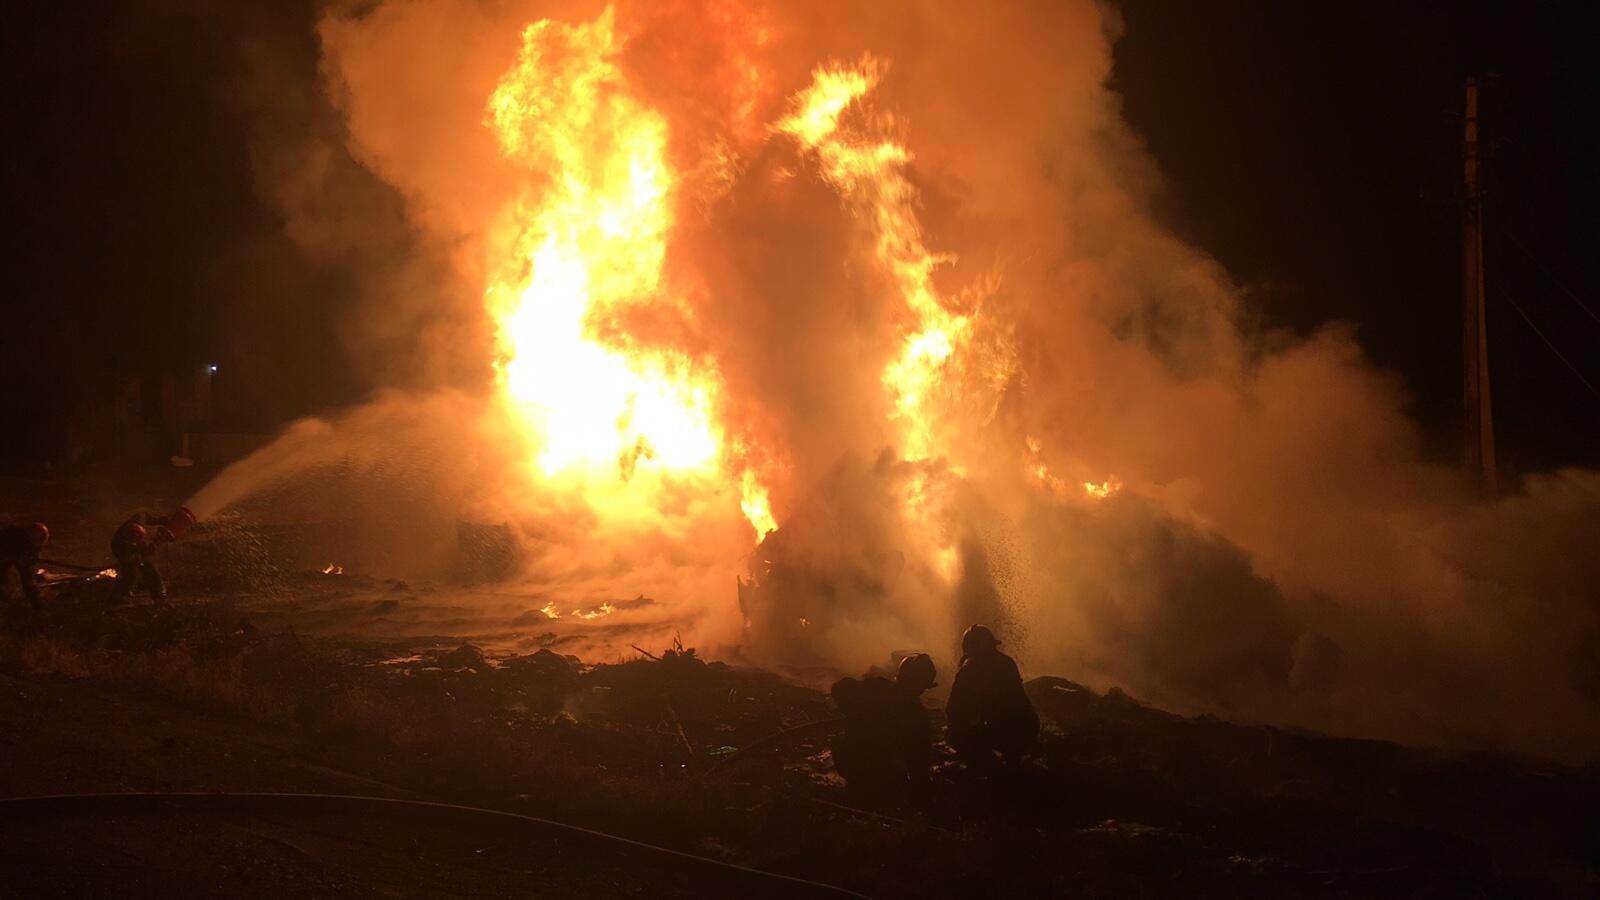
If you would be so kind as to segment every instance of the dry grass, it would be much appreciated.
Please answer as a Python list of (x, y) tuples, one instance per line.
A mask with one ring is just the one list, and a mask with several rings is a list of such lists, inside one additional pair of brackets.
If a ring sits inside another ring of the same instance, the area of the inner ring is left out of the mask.
[(293, 692), (281, 686), (248, 677), (242, 658), (198, 659), (188, 647), (177, 645), (136, 652), (113, 651), (102, 648), (83, 648), (51, 637), (35, 636), (20, 641), (13, 650), (24, 672), (100, 681), (110, 684), (155, 690), (172, 699), (206, 710), (274, 723), (292, 720), (299, 701)]

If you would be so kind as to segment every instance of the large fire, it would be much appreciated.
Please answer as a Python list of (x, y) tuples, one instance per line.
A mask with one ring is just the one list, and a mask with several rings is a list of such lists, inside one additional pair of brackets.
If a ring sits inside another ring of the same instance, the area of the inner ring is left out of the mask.
[[(532, 465), (543, 484), (575, 490), (597, 513), (627, 516), (648, 508), (664, 489), (737, 490), (739, 508), (759, 539), (779, 527), (768, 484), (750, 459), (782, 460), (784, 448), (764, 447), (753, 455), (745, 434), (726, 423), (726, 387), (715, 359), (637, 336), (627, 323), (640, 313), (665, 314), (692, 324), (696, 310), (667, 272), (687, 174), (674, 170), (668, 118), (644, 101), (621, 63), (629, 39), (612, 8), (591, 21), (572, 25), (545, 19), (524, 29), (519, 55), (488, 99), (486, 120), (504, 157), (526, 174), (520, 194), (509, 202), (484, 298), (498, 329), (502, 396), (532, 440)], [(976, 340), (977, 308), (959, 309), (935, 287), (935, 272), (951, 258), (929, 248), (919, 216), (917, 191), (908, 174), (913, 154), (893, 135), (892, 120), (867, 108), (870, 96), (888, 72), (887, 60), (821, 64), (762, 130), (749, 128), (764, 75), (749, 54), (739, 57), (734, 133), (750, 144), (786, 139), (862, 226), (863, 254), (892, 298), (896, 335), (880, 376), (888, 434), (904, 461), (937, 460), (948, 472), (963, 472), (950, 430), (972, 429), (972, 396), (1007, 380), (1016, 366), (1005, 346)], [(954, 544), (930, 525), (938, 496), (921, 472), (904, 488), (901, 504), (932, 567), (948, 579), (956, 570)], [(715, 142), (707, 169), (727, 170), (732, 149)], [(1092, 498), (1110, 493), (1109, 483), (1085, 488)], [(769, 34), (754, 25), (758, 46)], [(962, 373), (988, 372), (975, 382)]]
[[(1051, 668), (1192, 710), (1228, 706), (1262, 720), (1309, 709), (1300, 724), (1371, 722), (1374, 735), (1412, 730), (1418, 709), (1446, 710), (1462, 696), (1562, 696), (1554, 716), (1508, 700), (1437, 720), (1451, 735), (1543, 734), (1541, 751), (1596, 732), (1592, 665), (1593, 572), (1578, 537), (1594, 533), (1594, 472), (1556, 473), (1489, 504), (1458, 493), (1454, 472), (1426, 461), (1393, 379), (1370, 369), (1350, 329), (1263, 334), (1225, 269), (1149, 213), (1160, 179), (1112, 91), (1117, 24), (1097, 0), (1025, 4), (842, 4), (685, 0), (521, 4), (447, 0), (328, 4), (319, 28), (325, 95), (339, 111), (350, 160), (330, 156), (320, 116), (296, 142), (261, 141), (264, 176), (297, 244), (327, 254), (355, 247), (362, 290), (410, 304), (370, 336), (421, 384), (462, 385), (494, 360), (492, 391), (394, 391), (331, 421), (307, 420), (217, 478), (188, 504), (214, 514), (291, 477), (354, 473), (348, 492), (384, 557), (424, 575), (516, 580), (517, 626), (548, 619), (599, 644), (686, 635), (708, 649), (738, 649), (748, 660), (858, 669), (893, 647), (949, 651), (970, 622), (995, 624), (1035, 670)], [(404, 204), (409, 241), (394, 241), (392, 200)], [(1521, 660), (1480, 635), (1518, 633)], [(269, 106), (273, 131), (300, 106)], [(1396, 670), (1393, 646), (1425, 649)]]
[(670, 350), (629, 346), (626, 335), (602, 335), (607, 322), (634, 304), (669, 303), (662, 278), (676, 181), (665, 159), (666, 121), (631, 97), (614, 60), (619, 48), (611, 11), (589, 24), (568, 27), (543, 20), (525, 30), (520, 58), (491, 96), (489, 120), (507, 157), (537, 176), (516, 205), (514, 258), (504, 261), (485, 298), (501, 332), (505, 393), (538, 435), (538, 467), (551, 478), (566, 475), (612, 487), (648, 471), (711, 472), (718, 463), (724, 439), (714, 419), (719, 383), (709, 364)]
[[(526, 168), (531, 177), (524, 195), (515, 199), (509, 259), (496, 260), (485, 300), (500, 329), (502, 383), (507, 399), (535, 437), (540, 474), (579, 486), (593, 506), (612, 513), (635, 508), (661, 476), (713, 476), (729, 465), (725, 435), (716, 418), (721, 386), (713, 363), (670, 348), (637, 345), (616, 323), (635, 306), (682, 303), (662, 280), (678, 180), (667, 160), (667, 122), (634, 98), (616, 60), (621, 48), (613, 9), (591, 23), (565, 26), (545, 19), (526, 28), (517, 64), (504, 76), (489, 101), (488, 119), (506, 158)], [(741, 476), (742, 509), (759, 535), (776, 528), (765, 487), (747, 470)]]

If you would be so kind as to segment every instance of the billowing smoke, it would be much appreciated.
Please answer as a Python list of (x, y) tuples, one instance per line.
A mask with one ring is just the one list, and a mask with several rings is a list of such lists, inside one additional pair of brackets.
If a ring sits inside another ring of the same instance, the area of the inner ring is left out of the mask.
[[(928, 648), (948, 666), (960, 628), (979, 619), (995, 624), (1027, 673), (1056, 673), (1176, 708), (1458, 746), (1505, 746), (1579, 760), (1600, 754), (1600, 473), (1572, 470), (1531, 478), (1507, 499), (1476, 503), (1454, 471), (1424, 463), (1400, 384), (1367, 364), (1348, 325), (1299, 338), (1250, 326), (1226, 271), (1162, 227), (1149, 211), (1161, 181), (1108, 86), (1119, 23), (1113, 10), (1090, 0), (1006, 4), (643, 2), (615, 4), (618, 77), (601, 83), (663, 118), (675, 181), (660, 293), (673, 301), (619, 306), (591, 326), (616, 345), (669, 349), (716, 371), (726, 448), (722, 487), (698, 478), (663, 478), (629, 525), (593, 512), (581, 489), (531, 473), (539, 439), (518, 431), (484, 377), (468, 395), (388, 400), (328, 426), (303, 425), (227, 478), (238, 495), (296, 472), (295, 458), (369, 457), (367, 440), (449, 446), (435, 472), (439, 518), (511, 522), (533, 550), (526, 577), (548, 588), (668, 599), (691, 640), (742, 646), (748, 656), (856, 667), (885, 660), (890, 649)], [(297, 118), (278, 119), (259, 161), (265, 185), (309, 252), (334, 252), (349, 239), (332, 189), (375, 176), (403, 197), (408, 252), (378, 255), (368, 327), (394, 345), (418, 308), (440, 308), (414, 348), (436, 384), (500, 353), (481, 300), (517, 218), (561, 177), (512, 165), (488, 123), (488, 99), (524, 50), (524, 27), (547, 17), (563, 28), (599, 21), (604, 4), (390, 0), (329, 8), (316, 25), (341, 153), (282, 156), (331, 133), (317, 115), (315, 134), (292, 134)], [(832, 144), (784, 126), (819, 68), (872, 75), (841, 109)], [(929, 316), (948, 318), (954, 347), (922, 390), (895, 394), (885, 379)], [(767, 487), (780, 530), (761, 546), (738, 512), (740, 471)], [(828, 155), (891, 145), (909, 152), (865, 175)], [(581, 40), (551, 40), (539, 61), (557, 67)], [(732, 588), (735, 573), (754, 578), (742, 611)], [(328, 159), (359, 163), (329, 182)], [(917, 319), (917, 286), (938, 301)]]

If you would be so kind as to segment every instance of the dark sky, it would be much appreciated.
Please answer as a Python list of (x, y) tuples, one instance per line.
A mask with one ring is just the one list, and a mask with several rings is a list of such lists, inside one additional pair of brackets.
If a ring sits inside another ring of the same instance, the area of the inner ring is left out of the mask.
[[(1600, 399), (1567, 369), (1521, 317), (1524, 312), (1591, 383), (1600, 386), (1600, 326), (1566, 292), (1600, 313), (1597, 141), (1586, 133), (1591, 54), (1578, 3), (1283, 3), (1264, 0), (1123, 0), (1127, 34), (1117, 52), (1116, 88), (1170, 183), (1161, 214), (1178, 231), (1214, 255), (1240, 280), (1263, 323), (1304, 331), (1331, 319), (1354, 321), (1372, 358), (1403, 378), (1436, 458), (1453, 458), (1459, 417), (1459, 110), (1464, 76), (1493, 70), (1500, 78), (1485, 100), (1486, 137), (1495, 151), (1487, 178), (1491, 361), (1501, 455), (1514, 472), (1568, 463), (1600, 464)], [(345, 273), (308, 270), (304, 277), (271, 279), (282, 299), (254, 291), (255, 318), (231, 307), (219, 271), (249, 276), (238, 260), (281, 258), (276, 217), (257, 200), (251, 178), (247, 124), (230, 96), (242, 64), (190, 3), (117, 2), (26, 5), (9, 12), (4, 44), (6, 140), (0, 154), (0, 190), (10, 222), (5, 248), (7, 310), (0, 338), (9, 389), (0, 412), (15, 429), (0, 457), (28, 455), (49, 443), (27, 438), (29, 425), (104, 391), (111, 373), (179, 370), (211, 360), (282, 373), (270, 419), (328, 408), (358, 398), (375, 384), (328, 341)], [(315, 64), (308, 3), (266, 3), (254, 16), (310, 73)], [(279, 301), (298, 315), (273, 324)]]
[(1565, 287), (1600, 314), (1600, 281), (1592, 267), (1600, 247), (1596, 167), (1600, 145), (1584, 125), (1594, 111), (1592, 35), (1580, 23), (1579, 3), (1405, 2), (1274, 3), (1263, 0), (1123, 0), (1127, 34), (1118, 48), (1116, 84), (1125, 99), (1125, 115), (1145, 139), (1171, 183), (1165, 217), (1178, 231), (1213, 254), (1249, 289), (1254, 306), (1268, 323), (1304, 329), (1332, 319), (1354, 320), (1370, 357), (1403, 377), (1436, 458), (1453, 459), (1459, 439), (1461, 98), (1467, 74), (1496, 72), (1498, 84), (1484, 93), (1483, 126), (1493, 154), (1486, 177), (1486, 243), (1492, 388), (1502, 462), (1514, 472), (1574, 462), (1600, 464), (1600, 398), (1569, 372), (1509, 303), (1513, 300), (1590, 382), (1600, 388), (1600, 323), (1563, 293)]

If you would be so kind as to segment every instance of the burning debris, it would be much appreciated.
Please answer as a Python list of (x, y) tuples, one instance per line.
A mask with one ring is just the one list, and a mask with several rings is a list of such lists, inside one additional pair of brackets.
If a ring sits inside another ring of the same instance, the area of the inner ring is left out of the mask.
[(611, 614), (615, 609), (608, 603), (586, 610), (576, 609), (572, 611), (571, 615), (576, 618), (587, 620), (591, 620)]
[(344, 574), (344, 568), (330, 562), (320, 570), (323, 575), (335, 576)]
[(1111, 476), (1105, 480), (1098, 483), (1086, 481), (1083, 485), (1085, 493), (1090, 497), (1097, 500), (1102, 500), (1119, 491), (1123, 486), (1121, 480), (1115, 476)]
[[(592, 608), (573, 608), (566, 615), (579, 620), (592, 620), (609, 615), (615, 611), (615, 607), (608, 602)], [(538, 611), (549, 619), (560, 619), (564, 616), (556, 607), (553, 601), (547, 604)]]

